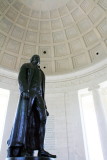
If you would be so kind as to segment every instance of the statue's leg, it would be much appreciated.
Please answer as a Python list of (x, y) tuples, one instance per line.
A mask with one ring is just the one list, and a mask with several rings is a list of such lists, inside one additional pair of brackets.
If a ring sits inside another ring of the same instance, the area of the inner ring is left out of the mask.
[(42, 98), (43, 97), (38, 96), (36, 100), (36, 104), (37, 106), (36, 107), (38, 112), (40, 123), (39, 127), (40, 125), (39, 130), (39, 136), (40, 150), (43, 150), (44, 148), (44, 144), (45, 132), (46, 118), (47, 117), (46, 114), (46, 108), (44, 106), (44, 102)]
[(37, 108), (39, 116), (40, 121), (39, 136), (40, 148), (39, 149), (38, 156), (40, 157), (44, 156), (42, 157), (49, 157), (56, 158), (56, 155), (53, 155), (44, 150), (44, 145), (45, 131), (46, 119), (47, 117), (46, 110), (43, 99), (41, 98), (43, 97), (38, 97), (37, 100)]
[(44, 148), (44, 143), (45, 133), (45, 129), (46, 119), (41, 119), (40, 122), (39, 137), (40, 145), (40, 150), (43, 150)]
[(32, 141), (30, 137), (31, 137), (31, 126), (32, 120), (31, 122), (32, 117), (31, 119), (32, 115), (30, 115), (27, 120), (27, 124), (26, 137), (26, 142), (25, 149), (24, 153), (25, 151), (24, 156), (28, 157), (26, 156), (33, 156), (33, 150), (31, 146)]

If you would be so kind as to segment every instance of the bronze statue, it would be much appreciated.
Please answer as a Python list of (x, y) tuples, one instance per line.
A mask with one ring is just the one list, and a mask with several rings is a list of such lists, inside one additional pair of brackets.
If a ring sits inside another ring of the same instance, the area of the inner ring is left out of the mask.
[(47, 117), (49, 114), (47, 110), (47, 109), (44, 96), (45, 90), (45, 76), (43, 72), (40, 68), (40, 57), (37, 55), (33, 55), (31, 59), (30, 58), (30, 63), (27, 63), (23, 64), (20, 70), (19, 74), (18, 79), (20, 90), (21, 93), (16, 116), (14, 125), (12, 129), (10, 137), (7, 143), (8, 143), (8, 153), (7, 157), (18, 157), (33, 156), (33, 154), (34, 150), (38, 150), (38, 156), (41, 157), (41, 156), (48, 157), (56, 158), (56, 155), (53, 155), (45, 151), (44, 148), (45, 127)]

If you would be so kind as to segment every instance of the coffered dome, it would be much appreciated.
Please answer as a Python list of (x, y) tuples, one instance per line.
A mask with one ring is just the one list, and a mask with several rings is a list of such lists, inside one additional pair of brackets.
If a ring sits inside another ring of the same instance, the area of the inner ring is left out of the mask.
[(28, 62), (31, 56), (35, 54), (39, 54), (41, 58), (41, 67), (47, 75), (59, 74), (63, 74), (75, 71), (85, 67), (87, 67), (104, 59), (107, 58), (107, 0), (53, 0), (0, 0), (0, 66), (7, 68), (14, 71), (18, 71), (20, 67), (23, 63)]

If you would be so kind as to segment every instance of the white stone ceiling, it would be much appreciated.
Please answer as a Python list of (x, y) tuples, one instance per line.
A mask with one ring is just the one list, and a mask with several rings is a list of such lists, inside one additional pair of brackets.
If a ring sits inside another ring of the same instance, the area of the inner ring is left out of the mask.
[[(107, 0), (0, 0), (0, 66), (15, 71), (19, 71), (20, 66), (24, 63), (29, 61), (30, 57), (35, 54), (39, 54), (41, 58), (41, 67), (47, 75), (59, 74), (63, 74), (81, 69), (87, 67), (104, 59), (107, 58)], [(33, 2), (37, 2), (38, 6), (37, 4)]]

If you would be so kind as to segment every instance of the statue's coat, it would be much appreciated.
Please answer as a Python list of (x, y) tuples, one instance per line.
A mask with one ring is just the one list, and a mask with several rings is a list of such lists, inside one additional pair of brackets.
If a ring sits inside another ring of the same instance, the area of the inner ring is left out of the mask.
[[(9, 146), (22, 146), (26, 147), (26, 134), (27, 136), (27, 140), (29, 143), (30, 148), (31, 148), (34, 150), (39, 149), (39, 132), (38, 134), (39, 128), (39, 121), (38, 116), (36, 110), (32, 110), (33, 103), (36, 98), (36, 91), (34, 92), (31, 91), (32, 79), (33, 75), (36, 74), (37, 78), (37, 84), (39, 80), (40, 77), (42, 81), (42, 95), (44, 102), (44, 106), (46, 107), (44, 98), (45, 86), (45, 76), (42, 70), (37, 67), (32, 65), (32, 63), (26, 63), (22, 65), (22, 66), (19, 73), (18, 79), (20, 90), (21, 93), (25, 91), (29, 91), (30, 97), (31, 98), (25, 99), (20, 93), (20, 97), (17, 111), (15, 120), (14, 125), (12, 129), (10, 137), (7, 143), (8, 143)], [(36, 67), (36, 73), (35, 71), (34, 67)], [(35, 117), (37, 123), (35, 123)], [(30, 143), (31, 141), (31, 145)], [(37, 85), (38, 87), (38, 84)]]

